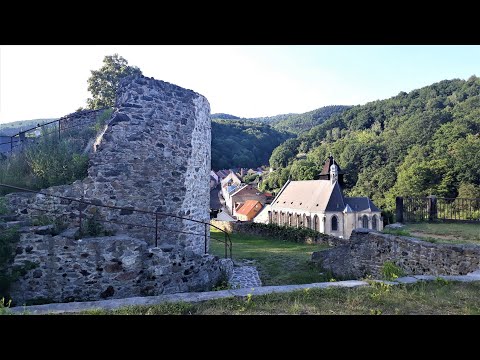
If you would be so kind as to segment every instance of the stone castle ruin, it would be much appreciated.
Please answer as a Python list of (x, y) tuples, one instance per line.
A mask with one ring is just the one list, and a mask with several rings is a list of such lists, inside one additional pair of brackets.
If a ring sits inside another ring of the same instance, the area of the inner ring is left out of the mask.
[[(123, 78), (118, 89), (115, 109), (102, 134), (97, 140), (90, 158), (87, 178), (69, 185), (55, 186), (41, 192), (78, 199), (121, 209), (86, 206), (41, 194), (15, 193), (6, 196), (9, 206), (25, 219), (35, 215), (35, 208), (47, 209), (46, 214), (58, 218), (59, 214), (69, 219), (69, 228), (56, 235), (37, 228), (22, 232), (20, 241), (17, 245), (14, 266), (28, 268), (19, 279), (12, 284), (10, 295), (17, 305), (30, 301), (80, 301), (192, 291), (206, 290), (231, 271), (232, 261), (205, 254), (209, 244), (209, 228), (203, 222), (209, 222), (209, 182), (211, 143), (210, 107), (206, 98), (199, 94), (169, 83), (142, 76)], [(116, 235), (76, 239), (79, 212), (105, 221), (105, 227)], [(157, 218), (150, 213), (142, 213), (135, 210), (160, 213)], [(123, 223), (144, 225), (142, 226), (119, 226)], [(178, 217), (161, 216), (169, 213)]]

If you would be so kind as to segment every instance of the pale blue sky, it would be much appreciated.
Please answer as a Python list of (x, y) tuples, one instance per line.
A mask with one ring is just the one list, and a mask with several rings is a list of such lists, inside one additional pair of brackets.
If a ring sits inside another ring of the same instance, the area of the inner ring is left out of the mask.
[(191, 89), (207, 97), (211, 106), (212, 113), (222, 112), (244, 117), (269, 116), (285, 113), (301, 113), (328, 105), (356, 105), (393, 96), (402, 91), (408, 91), (446, 79), (458, 78), (466, 79), (472, 75), (480, 76), (480, 46), (401, 46), (397, 45), (361, 46), (261, 46), (123, 46), (2, 46), (0, 48), (0, 123), (27, 119), (61, 117), (85, 105), (88, 97), (87, 82), (91, 70), (100, 68), (105, 55), (117, 53), (128, 60), (129, 64), (139, 66), (145, 75)]

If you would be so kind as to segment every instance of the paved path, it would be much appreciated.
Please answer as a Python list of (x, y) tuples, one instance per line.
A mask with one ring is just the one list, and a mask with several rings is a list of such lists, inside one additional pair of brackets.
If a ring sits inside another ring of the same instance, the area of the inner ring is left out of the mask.
[[(204, 292), (181, 293), (146, 297), (138, 297), (87, 302), (77, 302), (41, 305), (22, 307), (16, 307), (9, 309), (12, 313), (44, 314), (49, 313), (54, 314), (78, 312), (84, 310), (101, 309), (110, 310), (132, 305), (153, 305), (165, 302), (176, 302), (180, 301), (189, 302), (197, 302), (216, 299), (232, 297), (244, 297), (249, 294), (254, 295), (263, 295), (271, 293), (281, 293), (310, 288), (323, 288), (338, 287), (351, 288), (370, 285), (364, 281), (351, 280), (347, 281), (330, 282), (296, 285), (268, 286), (228, 290)], [(440, 276), (418, 275), (399, 278), (393, 282), (381, 281), (394, 285), (398, 285), (404, 283), (414, 283), (420, 281), (430, 281), (442, 278), (446, 280), (467, 282), (476, 281), (480, 281), (480, 270), (461, 276)]]
[(233, 268), (233, 273), (229, 280), (230, 285), (234, 288), (254, 288), (262, 286), (262, 284), (257, 270), (255, 266), (242, 266)]
[(215, 188), (210, 191), (210, 208), (213, 209), (221, 209), (222, 207), (222, 205), (219, 198), (220, 185), (217, 185)]

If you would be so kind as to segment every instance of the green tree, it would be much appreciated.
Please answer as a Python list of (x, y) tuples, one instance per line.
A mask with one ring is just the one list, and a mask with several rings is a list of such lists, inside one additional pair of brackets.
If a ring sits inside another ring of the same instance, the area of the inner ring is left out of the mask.
[(129, 66), (127, 60), (117, 54), (109, 56), (105, 56), (102, 67), (98, 70), (91, 70), (92, 75), (88, 80), (88, 90), (92, 93), (92, 98), (87, 99), (87, 104), (90, 109), (96, 109), (104, 107), (113, 107), (115, 103), (116, 92), (120, 79), (126, 76), (133, 75), (143, 75), (139, 67)]
[(290, 174), (293, 180), (313, 180), (320, 171), (319, 167), (315, 163), (304, 160), (300, 160), (293, 163), (291, 167)]
[(458, 198), (480, 198), (480, 186), (469, 183), (462, 182), (460, 185), (458, 189)]

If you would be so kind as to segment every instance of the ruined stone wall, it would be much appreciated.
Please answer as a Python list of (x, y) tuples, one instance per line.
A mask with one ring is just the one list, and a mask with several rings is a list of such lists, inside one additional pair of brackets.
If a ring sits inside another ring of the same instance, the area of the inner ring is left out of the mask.
[[(80, 183), (76, 182), (73, 188), (69, 186), (52, 187), (43, 191), (51, 194), (75, 197), (101, 205), (108, 205), (174, 215), (209, 222), (209, 181), (211, 149), (211, 136), (210, 107), (205, 97), (194, 92), (169, 83), (141, 76), (124, 78), (117, 93), (116, 110), (108, 122), (108, 126), (94, 153), (90, 157), (88, 177)], [(158, 216), (158, 243), (178, 247), (178, 251), (192, 251), (197, 254), (205, 253), (205, 226), (197, 222), (164, 216)], [(104, 224), (106, 228), (140, 237), (153, 245), (155, 240), (156, 216), (126, 210), (96, 209), (105, 220), (141, 226)], [(78, 203), (69, 204), (39, 195), (29, 200), (29, 206), (46, 209), (46, 214), (56, 217), (62, 211), (70, 216), (72, 223), (78, 223)], [(24, 198), (11, 193), (8, 198), (12, 209), (19, 210), (19, 203), (27, 205)], [(27, 217), (31, 211), (25, 205), (21, 210)], [(209, 242), (209, 231), (207, 231), (207, 249)], [(86, 207), (85, 214), (93, 210)]]
[(480, 246), (470, 245), (437, 244), (419, 240), (415, 238), (385, 234), (365, 229), (357, 229), (352, 232), (350, 243), (327, 250), (312, 253), (312, 261), (318, 262), (323, 269), (330, 270), (337, 276), (348, 276), (359, 278), (367, 275), (380, 276), (383, 264), (387, 261), (391, 261), (404, 270), (407, 275), (419, 275), (423, 274), (434, 275), (464, 275), (480, 268)]
[(10, 295), (17, 306), (27, 302), (38, 303), (82, 301), (154, 295), (211, 289), (223, 276), (229, 276), (234, 264), (228, 259), (221, 259), (208, 255), (192, 255), (188, 257), (167, 247), (159, 248), (150, 248), (146, 242), (124, 235), (109, 237), (87, 238), (76, 240), (71, 235), (60, 235), (54, 236), (39, 231), (22, 233), (20, 241), (15, 245), (16, 255), (13, 267), (28, 269), (11, 287)]
[[(218, 277), (220, 265), (231, 260), (221, 260), (211, 255), (203, 255), (209, 243), (209, 228), (201, 223), (187, 220), (180, 217), (209, 222), (211, 128), (209, 103), (202, 95), (166, 82), (141, 76), (125, 78), (121, 81), (117, 95), (115, 111), (107, 122), (106, 129), (90, 157), (87, 177), (70, 185), (55, 186), (41, 191), (45, 193), (86, 200), (96, 205), (81, 205), (77, 202), (36, 194), (13, 193), (6, 196), (9, 207), (22, 221), (43, 215), (66, 222), (68, 227), (64, 235), (24, 234), (17, 250), (14, 266), (27, 262), (38, 263), (38, 268), (28, 270), (12, 286), (12, 296), (19, 301), (35, 298), (46, 298), (53, 301), (80, 301), (100, 299), (104, 296), (120, 297), (149, 295), (207, 289)], [(80, 213), (87, 217), (98, 216), (106, 230), (113, 230), (116, 236), (76, 240)], [(133, 209), (177, 215), (175, 218), (159, 215), (158, 220), (158, 247), (155, 247), (155, 215), (133, 211)], [(97, 205), (122, 207), (122, 210), (103, 208)]]
[[(205, 97), (194, 92), (169, 83), (144, 77), (122, 79), (117, 96), (116, 104), (117, 110), (114, 114), (96, 152), (92, 157), (88, 171), (88, 178), (84, 180), (86, 198), (96, 199), (107, 205), (126, 207), (171, 214), (209, 222), (209, 182), (211, 139), (210, 107)], [(194, 222), (160, 216), (159, 223), (161, 227), (159, 234), (161, 243), (177, 246), (181, 249), (190, 250), (198, 254), (204, 253), (204, 226)], [(156, 221), (152, 216), (135, 213), (108, 211), (103, 214), (110, 220), (154, 226)], [(128, 231), (143, 235), (151, 244), (154, 239), (154, 231), (134, 227)], [(180, 230), (186, 233), (181, 234), (172, 230)]]

